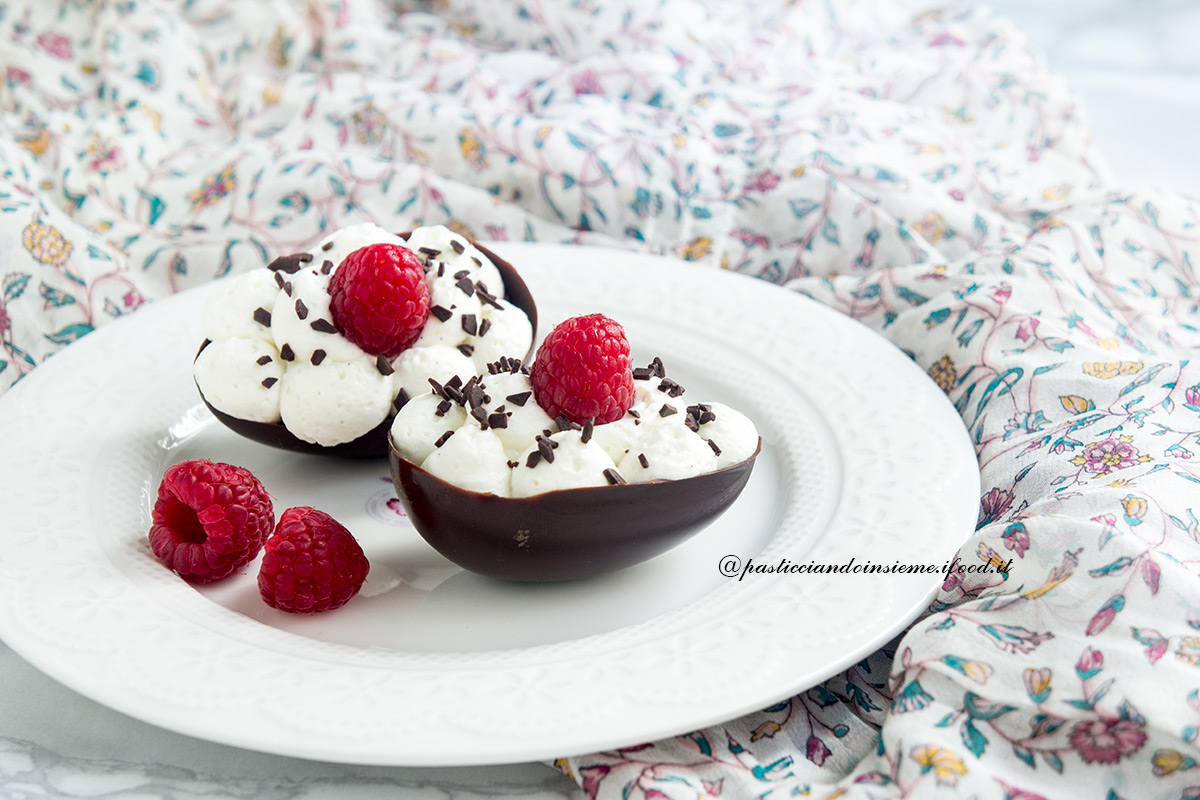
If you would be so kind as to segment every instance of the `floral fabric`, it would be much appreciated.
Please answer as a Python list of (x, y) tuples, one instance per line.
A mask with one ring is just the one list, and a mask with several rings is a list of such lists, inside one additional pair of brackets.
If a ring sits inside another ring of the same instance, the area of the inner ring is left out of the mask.
[(904, 0), (721, 3), (710, 0), (405, 2), (376, 0), (1, 3), (0, 391), (81, 335), (154, 299), (314, 243), (324, 230), (367, 218), (396, 229), (446, 222), (477, 237), (605, 244), (668, 253), (706, 267), (738, 270), (807, 294), (871, 326), (912, 356), (953, 401), (978, 450), (984, 488), (978, 528), (959, 558), (1014, 562), (1007, 574), (950, 577), (929, 613), (893, 644), (825, 683), (762, 712), (674, 739), (556, 762), (592, 798), (786, 797), (1172, 798), (1200, 796), (1200, 467), (1200, 201), (1171, 194), (1133, 194), (1111, 187), (1075, 101), (1011, 26), (979, 7)]

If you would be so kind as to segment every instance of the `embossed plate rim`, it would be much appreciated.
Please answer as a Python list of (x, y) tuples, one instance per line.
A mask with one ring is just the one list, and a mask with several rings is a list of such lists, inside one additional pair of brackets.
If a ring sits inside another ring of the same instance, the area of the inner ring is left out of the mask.
[[(518, 762), (635, 744), (720, 722), (771, 704), (835, 673), (887, 641), (925, 608), (941, 581), (938, 575), (875, 580), (850, 575), (818, 580), (762, 579), (752, 588), (729, 585), (683, 609), (686, 625), (662, 626), (652, 648), (643, 637), (623, 651), (588, 653), (588, 636), (551, 659), (493, 659), (475, 652), (450, 669), (407, 667), (383, 660), (337, 663), (256, 649), (212, 624), (201, 625), (172, 612), (173, 603), (207, 602), (180, 583), (170, 591), (172, 603), (146, 603), (146, 588), (106, 559), (76, 495), (89, 477), (66, 467), (106, 413), (119, 413), (128, 382), (111, 373), (121, 358), (104, 345), (139, 338), (149, 347), (188, 349), (195, 344), (170, 331), (173, 313), (196, 313), (208, 286), (157, 303), (70, 346), (0, 399), (0, 436), (34, 454), (0, 466), (0, 486), (8, 487), (9, 557), (0, 562), (0, 634), (16, 652), (59, 681), (117, 710), (172, 730), (246, 748), (321, 760), (388, 765), (459, 765)], [(672, 259), (624, 251), (557, 245), (495, 243), (534, 287), (540, 302), (586, 296), (618, 308), (625, 304), (672, 313), (697, 308), (729, 327), (721, 330), (765, 362), (803, 372), (806, 397), (829, 422), (843, 467), (838, 512), (815, 538), (830, 559), (855, 555), (840, 545), (859, 536), (884, 554), (940, 563), (950, 558), (973, 528), (979, 489), (974, 453), (956, 412), (934, 384), (898, 350), (868, 329), (799, 295), (744, 276), (705, 271)], [(156, 651), (199, 654), (195, 669), (204, 691), (170, 702), (154, 691)], [(258, 692), (221, 694), (235, 678), (206, 663), (205, 654), (253, 660), (257, 669), (280, 676)], [(63, 609), (79, 610), (78, 637), (111, 637), (112, 646), (95, 653), (37, 623), (37, 614), (55, 615), (54, 625), (73, 625)], [(56, 390), (89, 372), (100, 395), (88, 409)], [(884, 377), (904, 405), (880, 403), (871, 394), (868, 379)], [(297, 692), (311, 692), (313, 720), (302, 720), (285, 707)], [(878, 598), (882, 614), (839, 619), (865, 597)], [(448, 726), (446, 718), (468, 709), (478, 714), (470, 726)], [(29, 606), (47, 584), (55, 586), (54, 600), (44, 609)], [(797, 530), (766, 545), (771, 558), (787, 554), (777, 544), (797, 541)], [(853, 357), (871, 364), (871, 375), (856, 374)], [(915, 457), (917, 466), (896, 470), (896, 457)], [(56, 575), (42, 571), (52, 553)], [(339, 684), (358, 688), (358, 694), (339, 693)], [(822, 350), (804, 350), (807, 342), (821, 342)], [(134, 477), (150, 492), (150, 476)]]

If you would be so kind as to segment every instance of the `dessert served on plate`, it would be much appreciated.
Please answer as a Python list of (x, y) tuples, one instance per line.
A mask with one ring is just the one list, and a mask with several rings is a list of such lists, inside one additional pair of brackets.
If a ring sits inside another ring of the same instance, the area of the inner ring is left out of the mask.
[(668, 377), (660, 358), (643, 368), (632, 368), (628, 342), (620, 325), (599, 313), (565, 320), (546, 337), (529, 368), (513, 357), (490, 362), (485, 373), (443, 381), (429, 380), (431, 390), (412, 397), (391, 423), (392, 477), (412, 524), (433, 547), (459, 566), (490, 576), (529, 581), (565, 580), (589, 576), (635, 564), (668, 550), (709, 523), (732, 503), (747, 481), (762, 442), (753, 423), (738, 411), (720, 403), (688, 403), (682, 386)]
[(525, 358), (533, 343), (537, 312), (528, 290), (511, 265), (493, 253), (442, 226), (423, 227), (399, 236), (370, 223), (337, 230), (310, 251), (276, 258), (268, 267), (250, 271), (229, 281), (208, 300), (202, 319), (204, 341), (192, 367), (195, 381), (205, 403), (223, 424), (255, 441), (292, 450), (356, 457), (385, 455), (391, 418), (410, 398), (428, 391), (430, 378), (442, 384), (457, 375), (474, 375), (501, 358)]

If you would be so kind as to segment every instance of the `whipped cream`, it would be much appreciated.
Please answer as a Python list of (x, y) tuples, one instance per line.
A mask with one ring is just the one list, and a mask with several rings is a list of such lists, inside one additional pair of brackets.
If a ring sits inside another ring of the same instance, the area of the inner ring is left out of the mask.
[(684, 388), (666, 378), (661, 362), (656, 359), (648, 369), (635, 371), (635, 397), (631, 409), (620, 419), (604, 425), (581, 426), (550, 418), (533, 397), (528, 372), (513, 360), (504, 359), (489, 365), (488, 373), (436, 386), (414, 398), (398, 412), (391, 428), (392, 441), (402, 457), (460, 488), (508, 497), (526, 497), (558, 490), (640, 482), (679, 480), (720, 469), (748, 459), (758, 449), (759, 435), (753, 423), (741, 413), (721, 403), (689, 404), (683, 398)]
[[(376, 428), (405, 402), (430, 393), (430, 377), (442, 384), (458, 376), (464, 380), (486, 370), (488, 364), (501, 358), (524, 358), (533, 340), (533, 327), (523, 311), (504, 299), (504, 287), (498, 268), (468, 240), (441, 225), (416, 228), (408, 241), (376, 225), (368, 223), (343, 228), (327, 236), (309, 252), (276, 260), (270, 267), (252, 270), (226, 282), (210, 297), (200, 321), (208, 344), (194, 363), (193, 375), (204, 398), (221, 412), (249, 421), (284, 424), (298, 439), (328, 447), (351, 441)], [(431, 314), (416, 344), (392, 359), (370, 355), (340, 334), (333, 324), (328, 287), (337, 267), (354, 250), (384, 242), (411, 248), (422, 260), (431, 297)]]

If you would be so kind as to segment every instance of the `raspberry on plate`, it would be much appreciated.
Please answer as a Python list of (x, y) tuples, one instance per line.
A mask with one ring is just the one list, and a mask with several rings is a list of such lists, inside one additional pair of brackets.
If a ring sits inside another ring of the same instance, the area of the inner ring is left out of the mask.
[(413, 344), (420, 336), (430, 312), (430, 298), (422, 263), (417, 255), (407, 248), (398, 245), (385, 243), (366, 246), (350, 253), (333, 274), (329, 286), (333, 323), (346, 338), (370, 354), (394, 358)]
[(165, 470), (153, 510), (149, 540), (152, 551), (169, 568), (190, 582), (201, 584), (221, 579), (248, 563), (256, 556), (274, 526), (273, 507), (269, 496), (259, 481), (246, 469), (233, 465), (196, 459), (178, 463)]
[(261, 596), (269, 606), (291, 613), (310, 614), (339, 608), (359, 592), (369, 570), (369, 564), (361, 547), (350, 532), (327, 513), (308, 507), (294, 507), (284, 511), (273, 535), (267, 540), (258, 579)]
[(601, 313), (567, 319), (554, 328), (543, 341), (531, 367), (530, 378), (535, 401), (553, 418), (564, 415), (573, 422), (582, 424), (593, 418), (595, 424), (606, 424), (620, 419), (633, 404), (634, 389), (629, 345), (623, 327)]

